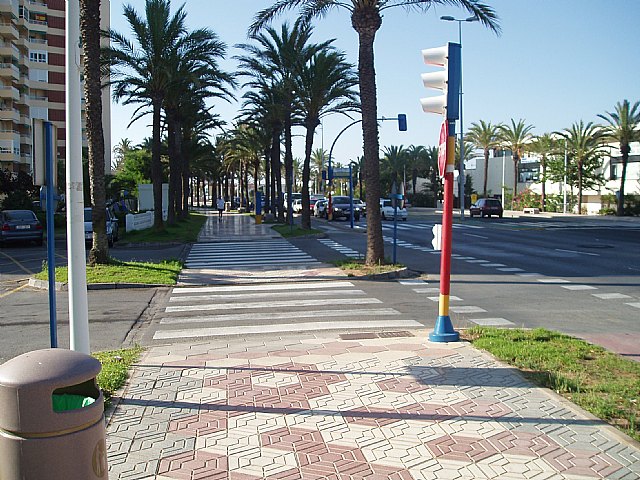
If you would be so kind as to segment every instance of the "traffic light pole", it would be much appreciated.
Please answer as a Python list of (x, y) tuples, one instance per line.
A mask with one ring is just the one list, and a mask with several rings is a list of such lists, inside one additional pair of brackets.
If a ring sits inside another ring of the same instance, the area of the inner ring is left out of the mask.
[(436, 342), (451, 342), (459, 340), (459, 333), (453, 329), (449, 313), (452, 239), (453, 201), (453, 194), (456, 134), (455, 136), (455, 121), (449, 121), (449, 136), (447, 137), (446, 164), (444, 178), (444, 199), (442, 223), (442, 229), (440, 279), (439, 312), (434, 329), (429, 335), (429, 340)]

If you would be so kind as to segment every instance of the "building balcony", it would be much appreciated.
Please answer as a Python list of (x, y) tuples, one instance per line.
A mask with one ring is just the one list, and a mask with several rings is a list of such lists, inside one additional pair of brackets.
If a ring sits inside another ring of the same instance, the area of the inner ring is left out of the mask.
[(9, 13), (16, 17), (18, 16), (19, 12), (19, 4), (18, 0), (0, 0), (0, 13)]
[(12, 108), (8, 108), (6, 109), (0, 109), (0, 120), (4, 121), (8, 121), (19, 122), (20, 120), (20, 112)]
[(10, 77), (16, 80), (18, 80), (20, 76), (20, 72), (18, 67), (10, 63), (0, 63), (0, 78), (4, 77), (5, 78)]
[(0, 23), (0, 36), (3, 36), (5, 38), (11, 38), (15, 40), (19, 38), (19, 33), (17, 27), (12, 23)]
[(15, 101), (18, 101), (20, 97), (20, 93), (18, 89), (14, 87), (10, 86), (3, 86), (5, 87), (0, 87), (0, 98), (3, 99), (11, 99)]
[(19, 156), (13, 154), (13, 153), (0, 150), (0, 162), (19, 162)]

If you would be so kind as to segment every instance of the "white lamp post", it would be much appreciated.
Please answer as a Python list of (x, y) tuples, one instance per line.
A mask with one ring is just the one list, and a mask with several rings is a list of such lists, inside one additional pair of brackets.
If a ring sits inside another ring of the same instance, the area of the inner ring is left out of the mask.
[[(460, 150), (459, 173), (459, 188), (460, 210), (460, 220), (464, 220), (464, 210), (465, 202), (464, 189), (465, 185), (464, 164), (464, 144), (463, 111), (462, 62), (462, 55), (461, 53), (460, 71), (461, 70), (459, 102), (460, 130)], [(480, 20), (475, 16), (464, 19), (457, 19), (451, 16), (441, 16), (440, 19), (446, 21), (453, 21), (458, 22), (459, 32), (459, 42), (461, 50), (462, 48), (462, 43), (461, 26), (462, 22), (475, 22)]]

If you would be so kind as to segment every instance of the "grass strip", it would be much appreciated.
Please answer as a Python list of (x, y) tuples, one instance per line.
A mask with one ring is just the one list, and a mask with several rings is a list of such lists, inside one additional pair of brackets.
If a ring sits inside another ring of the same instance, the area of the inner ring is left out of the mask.
[(165, 222), (163, 231), (156, 231), (153, 227), (143, 230), (139, 230), (128, 232), (123, 232), (120, 237), (120, 241), (131, 243), (190, 243), (195, 242), (202, 227), (206, 221), (207, 216), (199, 213), (191, 212), (187, 218), (183, 220), (178, 220), (174, 225), (170, 225)]
[(502, 329), (487, 327), (474, 327), (463, 332), (463, 338), (470, 341), (478, 348), (485, 350), (501, 360), (520, 369), (528, 379), (537, 385), (552, 389), (575, 404), (619, 429), (636, 440), (640, 440), (640, 432), (638, 424), (640, 393), (640, 362), (625, 359), (598, 346), (560, 333), (543, 329), (526, 330), (520, 329)]
[(348, 276), (361, 276), (379, 274), (393, 272), (405, 268), (405, 266), (401, 264), (383, 264), (367, 265), (364, 260), (352, 259), (343, 259), (341, 260), (335, 260), (330, 262), (345, 271)]
[(124, 385), (129, 375), (128, 373), (130, 368), (139, 358), (144, 348), (138, 346), (131, 348), (100, 352), (95, 353), (92, 355), (102, 363), (102, 369), (97, 378), (98, 385), (103, 392), (106, 407), (110, 403), (110, 399), (116, 391)]
[[(111, 259), (111, 263), (104, 265), (86, 266), (86, 278), (88, 284), (97, 283), (143, 283), (169, 285), (175, 285), (182, 266), (180, 261), (173, 259), (163, 261), (159, 263), (127, 261), (122, 261)], [(68, 282), (68, 268), (65, 266), (56, 267), (56, 282)], [(42, 271), (35, 275), (35, 278), (42, 280), (47, 280), (48, 276), (46, 265)]]
[(322, 233), (320, 230), (314, 229), (304, 229), (297, 225), (290, 226), (290, 225), (277, 224), (271, 227), (272, 229), (276, 231), (281, 235), (286, 238), (317, 234)]

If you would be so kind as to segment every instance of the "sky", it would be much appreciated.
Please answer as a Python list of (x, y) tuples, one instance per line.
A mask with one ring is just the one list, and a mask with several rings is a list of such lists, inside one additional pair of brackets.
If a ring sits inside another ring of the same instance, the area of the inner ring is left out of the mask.
[[(477, 22), (462, 24), (463, 90), (463, 110), (464, 130), (479, 120), (501, 123), (522, 119), (534, 126), (534, 134), (563, 130), (579, 120), (599, 122), (598, 114), (614, 111), (617, 102), (627, 99), (633, 102), (640, 100), (640, 55), (636, 33), (640, 16), (640, 0), (482, 0), (494, 8), (499, 18), (502, 31), (498, 36)], [(437, 145), (441, 116), (422, 112), (419, 98), (438, 94), (422, 85), (420, 74), (433, 70), (422, 62), (421, 50), (459, 41), (458, 23), (439, 20), (444, 14), (463, 19), (470, 15), (461, 9), (438, 6), (422, 14), (400, 8), (386, 9), (374, 46), (379, 117), (396, 117), (399, 112), (407, 115), (408, 131), (399, 132), (395, 121), (385, 121), (380, 124), (380, 147), (395, 145)], [(248, 42), (247, 29), (256, 12), (272, 4), (274, 0), (172, 0), (173, 10), (184, 4), (189, 29), (205, 27), (213, 30), (228, 47), (227, 59), (221, 63), (222, 68), (234, 73), (238, 64), (232, 57), (244, 53), (234, 45)], [(324, 18), (315, 21), (313, 40), (319, 42), (335, 38), (334, 45), (346, 53), (348, 61), (357, 64), (358, 41), (346, 10), (338, 8)], [(134, 145), (151, 136), (150, 118), (139, 120), (128, 127), (133, 109), (113, 103), (112, 108), (112, 147), (127, 137)], [(362, 131), (355, 125), (337, 140), (333, 155), (334, 161), (344, 164), (362, 155)], [(332, 115), (325, 118), (315, 137), (314, 148), (324, 147), (328, 151), (336, 136), (352, 120), (342, 115)], [(144, 0), (111, 0), (111, 27), (131, 38), (131, 33), (122, 13), (124, 4), (129, 3), (143, 14)], [(228, 103), (217, 100), (213, 107), (230, 125), (239, 111), (239, 102)], [(304, 157), (303, 129), (295, 129), (294, 157)], [(293, 15), (277, 18), (273, 25), (279, 27), (282, 21), (295, 19)]]

